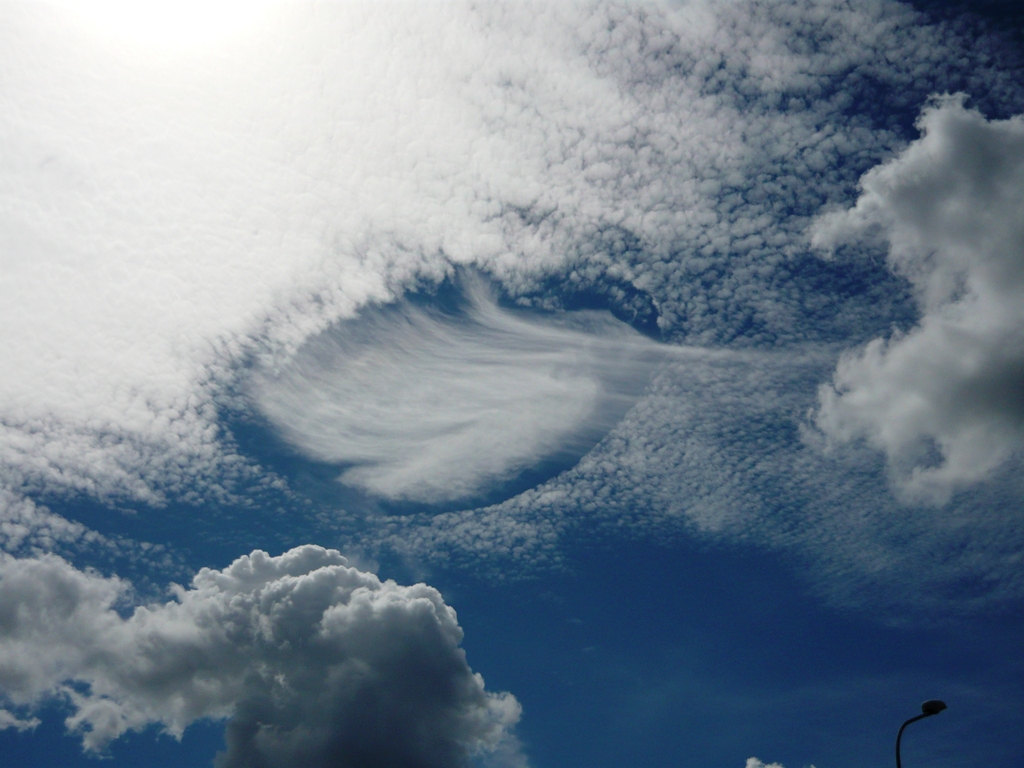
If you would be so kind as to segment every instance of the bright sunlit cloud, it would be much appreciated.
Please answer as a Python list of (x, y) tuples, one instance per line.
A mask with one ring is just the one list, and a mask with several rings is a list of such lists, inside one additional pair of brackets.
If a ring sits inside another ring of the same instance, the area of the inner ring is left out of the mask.
[(261, 12), (271, 3), (266, 0), (58, 0), (57, 5), (72, 11), (97, 30), (133, 42), (174, 46), (213, 42), (236, 34), (254, 22)]

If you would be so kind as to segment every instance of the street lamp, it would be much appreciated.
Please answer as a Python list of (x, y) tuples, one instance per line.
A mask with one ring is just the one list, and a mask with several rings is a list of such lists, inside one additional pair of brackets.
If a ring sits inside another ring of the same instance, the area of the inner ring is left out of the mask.
[(900, 728), (897, 735), (895, 751), (896, 755), (896, 768), (901, 768), (900, 748), (901, 738), (904, 730), (909, 724), (927, 717), (937, 714), (947, 708), (946, 704), (939, 700), (928, 700), (921, 705), (922, 713), (905, 721)]

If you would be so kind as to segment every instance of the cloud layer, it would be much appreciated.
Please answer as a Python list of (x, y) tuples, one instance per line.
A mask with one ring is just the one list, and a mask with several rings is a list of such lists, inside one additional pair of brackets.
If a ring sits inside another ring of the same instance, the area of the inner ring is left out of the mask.
[(802, 571), (816, 591), (837, 605), (867, 609), (876, 620), (923, 621), (1013, 608), (1024, 594), (1024, 575), (1019, 566), (1024, 537), (1018, 502), (1024, 486), (1012, 463), (938, 511), (929, 504), (899, 504), (888, 485), (884, 455), (864, 443), (838, 444), (828, 451), (807, 416), (817, 405), (817, 386), (834, 370), (840, 348), (822, 347), (815, 349), (705, 352), (665, 364), (637, 404), (578, 465), (536, 488), (489, 508), (417, 516), (382, 518), (375, 544), (412, 556), (494, 573), (499, 579), (566, 564), (563, 553), (578, 543), (615, 542), (631, 536), (666, 547), (680, 540), (730, 541), (776, 550), (807, 565)]
[(815, 243), (828, 247), (874, 237), (887, 243), (890, 267), (913, 284), (922, 315), (917, 326), (847, 353), (838, 364), (832, 383), (821, 388), (817, 424), (835, 440), (863, 438), (886, 453), (897, 481), (910, 496), (945, 501), (954, 489), (984, 479), (1024, 446), (1024, 117), (992, 122), (964, 106), (964, 97), (943, 98), (924, 111), (918, 124), (924, 135), (893, 160), (870, 171), (862, 181), (863, 192), (853, 209), (824, 217), (815, 228)]
[[(810, 342), (857, 344), (910, 317), (904, 280), (919, 286), (921, 326), (845, 358), (819, 409), (820, 426), (840, 441), (861, 436), (885, 450), (904, 486), (933, 500), (998, 468), (1018, 446), (1016, 288), (989, 268), (1007, 267), (1015, 225), (953, 231), (957, 216), (942, 217), (931, 235), (915, 216), (945, 203), (915, 198), (909, 171), (918, 170), (968, 213), (1017, 220), (1014, 170), (1003, 187), (989, 182), (1012, 165), (1018, 122), (985, 122), (950, 103), (926, 114), (924, 139), (865, 181), (863, 205), (820, 226), (820, 244), (880, 226), (899, 278), (868, 258), (818, 259), (808, 252), (806, 228), (824, 204), (849, 204), (862, 172), (904, 146), (896, 113), (915, 114), (926, 94), (967, 78), (1003, 109), (1020, 80), (985, 65), (986, 45), (966, 47), (901, 4), (779, 1), (754, 3), (475, 5), (291, 4), (272, 10), (269, 23), (220, 46), (192, 46), (187, 56), (90, 36), (43, 4), (0, 6), (0, 54), (5, 74), (0, 145), (0, 477), (5, 545), (31, 552), (88, 537), (23, 498), (57, 492), (195, 501), (217, 496), (254, 472), (223, 427), (220, 408), (241, 378), (257, 405), (310, 457), (345, 465), (346, 481), (388, 498), (459, 499), (547, 455), (594, 439), (643, 377), (611, 375), (612, 349), (640, 350), (595, 314), (586, 332), (480, 308), (457, 320), (401, 300), (408, 290), (477, 268), (523, 304), (554, 308), (572, 292), (600, 291), (621, 310), (635, 300), (668, 343), (783, 348), (776, 356), (697, 356), (666, 371), (652, 392), (577, 469), (509, 504), (395, 525), (387, 542), (416, 553), (499, 551), (555, 560), (558, 535), (595, 519), (614, 531), (728, 531), (759, 540), (811, 541), (816, 551), (872, 574), (902, 574), (888, 494), (878, 486), (872, 455), (811, 456), (798, 431), (835, 349), (792, 350)], [(1019, 545), (1007, 526), (964, 502), (930, 530), (911, 512), (899, 521), (945, 554), (981, 524), (969, 564), (950, 556), (939, 571), (976, 573), (999, 594), (1020, 590), (1009, 564)], [(887, 393), (897, 385), (921, 397), (918, 412), (897, 404)], [(959, 171), (950, 147), (971, 159)]]
[(243, 36), (182, 52), (102, 38), (46, 5), (4, 5), (1, 46), (5, 70), (0, 186), (4, 347), (0, 352), (0, 473), (8, 486), (133, 496), (148, 501), (215, 493), (245, 473), (217, 421), (218, 394), (253, 351), (288, 355), (313, 335), (373, 302), (388, 301), (422, 279), (438, 280), (458, 265), (475, 264), (522, 298), (548, 301), (566, 290), (621, 285), (644, 297), (665, 336), (692, 342), (756, 344), (849, 333), (876, 326), (894, 299), (891, 284), (881, 281), (868, 301), (800, 277), (804, 224), (822, 203), (848, 195), (859, 173), (900, 139), (871, 116), (849, 114), (871, 82), (907, 99), (949, 71), (951, 40), (895, 2), (848, 6), (838, 0), (826, 4), (793, 2), (662, 5), (447, 5), (442, 9), (381, 4), (282, 5)]
[[(86, 750), (99, 751), (121, 734), (156, 724), (174, 736), (200, 718), (228, 718), (227, 750), (217, 761), (222, 768), (355, 764), (441, 768), (468, 765), (470, 757), (487, 752), (513, 764), (519, 760), (509, 729), (519, 718), (519, 705), (511, 695), (486, 693), (482, 678), (471, 671), (459, 644), (463, 636), (454, 612), (434, 589), (422, 584), (404, 587), (350, 567), (337, 552), (307, 545), (273, 558), (257, 550), (221, 571), (202, 569), (190, 589), (176, 588), (174, 602), (139, 607), (123, 619), (129, 587), (124, 581), (78, 570), (54, 555), (20, 559), (4, 555), (0, 561), (0, 686), (9, 704), (25, 709), (57, 695), (73, 708), (66, 726), (81, 734)], [(0, 724), (24, 728), (26, 721), (7, 711)]]

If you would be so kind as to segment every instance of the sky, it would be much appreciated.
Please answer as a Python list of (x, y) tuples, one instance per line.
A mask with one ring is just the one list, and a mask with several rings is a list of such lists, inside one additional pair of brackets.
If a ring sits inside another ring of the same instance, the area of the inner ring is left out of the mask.
[(695, 0), (671, 2), (151, 2), (59, 0), (0, 4), (0, 764), (26, 767), (212, 766), (216, 768), (855, 768), (891, 764), (896, 730), (930, 698), (949, 707), (903, 735), (903, 764), (941, 768), (1013, 765), (1024, 758), (1024, 76), (1024, 14), (1011, 3), (872, 0)]

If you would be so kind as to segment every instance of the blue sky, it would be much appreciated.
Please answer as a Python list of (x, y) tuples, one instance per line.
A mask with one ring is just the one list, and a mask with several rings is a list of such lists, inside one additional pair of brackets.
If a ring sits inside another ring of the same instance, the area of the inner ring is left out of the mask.
[(1008, 4), (771, 2), (533, 4), (291, 3), (138, 4), (98, 2), (0, 5), (0, 328), (0, 755), (22, 766), (376, 766), (852, 768), (889, 762), (896, 728), (930, 697), (950, 707), (906, 732), (905, 765), (1010, 765), (1024, 757), (1021, 459), (1024, 442), (1024, 132), (1020, 14)]

